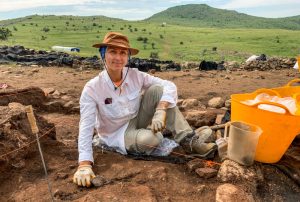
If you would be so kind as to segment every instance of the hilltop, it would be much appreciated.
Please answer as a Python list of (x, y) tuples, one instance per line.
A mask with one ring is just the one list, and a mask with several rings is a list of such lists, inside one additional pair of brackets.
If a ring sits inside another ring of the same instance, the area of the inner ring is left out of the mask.
[(190, 26), (204, 27), (233, 28), (246, 28), (269, 29), (281, 29), (300, 30), (300, 15), (298, 16), (282, 18), (267, 18), (251, 16), (246, 14), (241, 13), (231, 10), (219, 9), (211, 7), (205, 4), (189, 4), (187, 5), (177, 6), (169, 8), (152, 16), (145, 20), (152, 22), (159, 22), (163, 21), (167, 23), (172, 24)]

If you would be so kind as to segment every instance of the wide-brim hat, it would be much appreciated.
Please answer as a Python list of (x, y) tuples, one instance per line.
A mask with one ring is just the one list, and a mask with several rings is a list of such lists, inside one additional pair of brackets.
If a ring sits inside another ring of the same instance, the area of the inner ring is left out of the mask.
[(129, 42), (128, 37), (120, 33), (116, 32), (108, 32), (105, 36), (102, 43), (94, 44), (93, 47), (98, 48), (105, 47), (103, 46), (108, 46), (124, 48), (130, 50), (130, 54), (133, 55), (134, 55), (138, 54), (139, 50), (134, 48), (131, 48)]

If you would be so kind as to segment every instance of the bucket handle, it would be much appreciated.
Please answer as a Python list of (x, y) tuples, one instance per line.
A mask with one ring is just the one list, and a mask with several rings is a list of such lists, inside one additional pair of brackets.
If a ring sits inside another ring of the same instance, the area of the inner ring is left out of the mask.
[(262, 89), (257, 89), (257, 90), (253, 92), (256, 94), (265, 93), (269, 93), (267, 94), (271, 93), (273, 95), (277, 95), (275, 96), (281, 97), (279, 93), (277, 91), (270, 89), (264, 88), (260, 88)]
[(271, 105), (279, 107), (285, 110), (285, 113), (284, 114), (294, 115), (295, 114), (291, 114), (291, 113), (287, 107), (279, 103), (272, 102), (266, 101), (263, 101), (256, 103), (250, 106), (254, 107), (258, 107), (258, 105), (263, 104)]
[(299, 78), (295, 78), (297, 79), (294, 79), (288, 82), (285, 86), (285, 87), (289, 87), (294, 83), (295, 83), (299, 82), (300, 84), (300, 79)]
[(300, 93), (295, 93), (293, 96), (294, 100), (295, 98), (297, 110), (296, 112), (296, 115), (300, 115)]

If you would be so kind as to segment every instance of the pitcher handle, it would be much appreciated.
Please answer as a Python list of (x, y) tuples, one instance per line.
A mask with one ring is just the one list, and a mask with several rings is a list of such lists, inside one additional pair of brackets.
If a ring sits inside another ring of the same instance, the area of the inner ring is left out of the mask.
[(289, 87), (294, 83), (299, 82), (300, 84), (300, 79), (299, 78), (295, 78), (297, 79), (294, 79), (290, 81), (284, 86)]
[(275, 96), (281, 97), (279, 93), (277, 91), (270, 89), (264, 88), (260, 88), (262, 89), (257, 89), (257, 90), (253, 92), (256, 94), (265, 93), (269, 93), (267, 94), (271, 93), (273, 95), (277, 95)]
[(285, 110), (285, 113), (283, 114), (295, 115), (291, 113), (287, 107), (279, 103), (272, 102), (266, 101), (263, 101), (256, 103), (250, 106), (257, 107), (259, 106), (257, 105), (264, 104), (271, 105), (279, 107)]
[(232, 122), (227, 122), (225, 125), (224, 135), (224, 139), (227, 140), (229, 135), (228, 132), (229, 134), (228, 127), (230, 127), (230, 123)]

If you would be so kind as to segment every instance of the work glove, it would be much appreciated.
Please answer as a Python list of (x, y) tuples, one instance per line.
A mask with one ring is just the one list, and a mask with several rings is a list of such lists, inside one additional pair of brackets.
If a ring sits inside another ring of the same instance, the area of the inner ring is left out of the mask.
[(83, 186), (90, 187), (91, 185), (91, 179), (92, 179), (96, 177), (93, 171), (92, 170), (92, 166), (90, 165), (80, 165), (75, 173), (73, 178), (73, 182), (79, 186)]
[(156, 110), (153, 117), (151, 126), (151, 130), (155, 133), (162, 130), (165, 127), (166, 123), (166, 109), (156, 109)]

